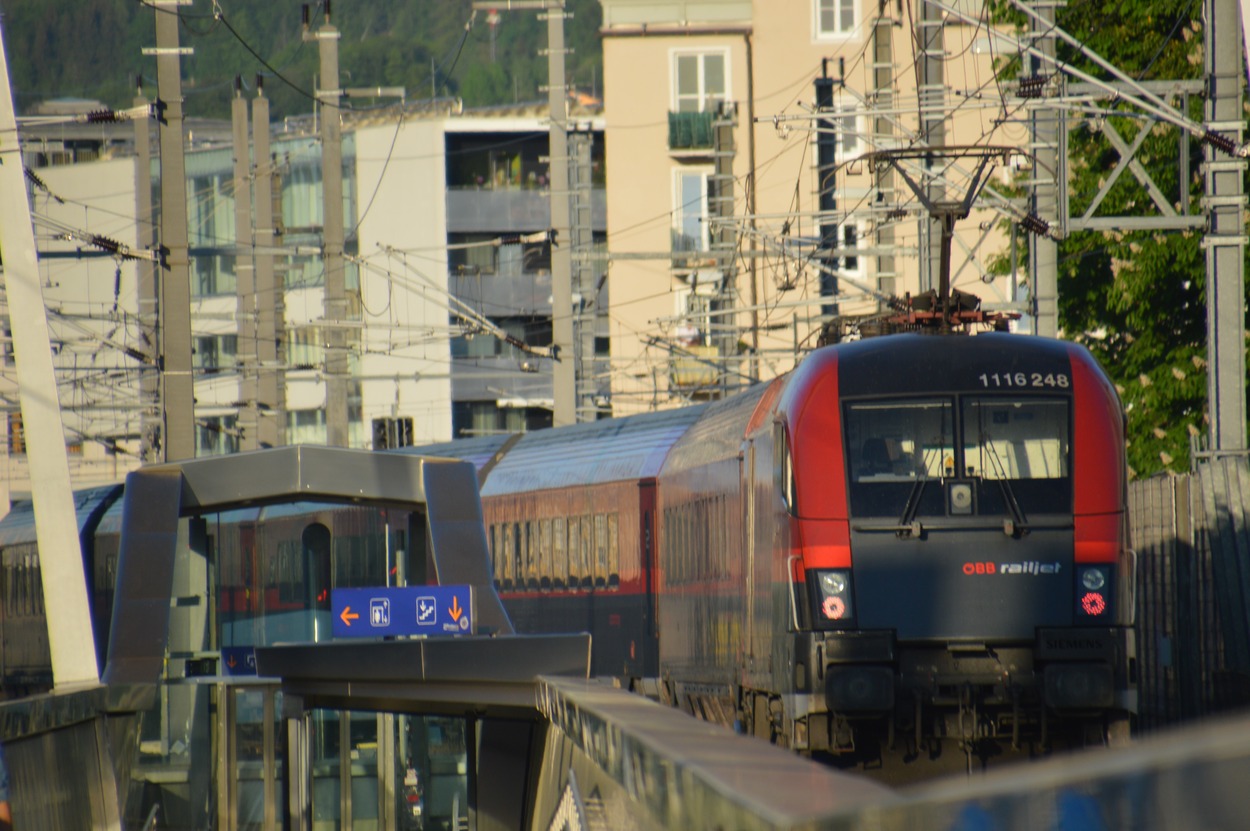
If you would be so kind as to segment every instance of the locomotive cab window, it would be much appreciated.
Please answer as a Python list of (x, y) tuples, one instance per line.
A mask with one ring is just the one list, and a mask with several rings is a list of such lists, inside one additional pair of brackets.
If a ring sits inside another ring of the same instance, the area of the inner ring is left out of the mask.
[(788, 436), (785, 426), (782, 422), (776, 422), (774, 426), (774, 483), (776, 492), (780, 494), (785, 508), (790, 515), (798, 516), (795, 500), (795, 482), (793, 464), (789, 445)]
[(860, 401), (849, 403), (846, 409), (845, 428), (852, 512), (858, 516), (900, 516), (907, 511), (920, 516), (944, 514), (945, 508), (940, 486), (928, 487), (921, 484), (955, 474), (954, 407), (951, 399), (916, 399)]
[(1067, 399), (987, 397), (965, 398), (961, 411), (963, 468), (965, 477), (976, 481), (980, 513), (1009, 513), (1008, 499), (1015, 499), (1023, 513), (1065, 513), (1071, 510), (1069, 416)]
[[(892, 517), (908, 523), (917, 518), (967, 514), (1012, 516), (1019, 521), (1034, 513), (1064, 513), (1071, 510), (1069, 400), (1060, 397), (980, 395), (937, 399), (853, 401), (846, 406), (845, 435), (851, 508), (855, 516)], [(960, 481), (973, 498), (964, 503), (948, 502), (946, 491)]]

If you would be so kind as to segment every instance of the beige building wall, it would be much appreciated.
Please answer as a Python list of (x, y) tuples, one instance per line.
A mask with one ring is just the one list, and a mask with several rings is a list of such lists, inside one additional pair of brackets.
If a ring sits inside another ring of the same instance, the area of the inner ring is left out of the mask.
[[(839, 151), (836, 179), (837, 223), (856, 228), (854, 269), (843, 268), (837, 311), (844, 315), (871, 314), (880, 308), (879, 300), (861, 289), (878, 287), (880, 253), (895, 255), (896, 295), (923, 290), (920, 248), (925, 209), (895, 174), (896, 200), (879, 191), (872, 166), (861, 156), (875, 150), (918, 145), (919, 120), (913, 27), (919, 8), (872, 1), (855, 4), (853, 23), (842, 35), (821, 36), (816, 17), (822, 0), (772, 0), (768, 2), (651, 2), (603, 0), (608, 213), (615, 413), (624, 414), (677, 405), (710, 394), (698, 384), (710, 373), (708, 339), (692, 340), (693, 330), (707, 331), (719, 321), (735, 323), (738, 359), (725, 362), (730, 386), (747, 376), (765, 380), (785, 371), (815, 345), (821, 323), (820, 272), (810, 256), (823, 224), (818, 216), (814, 80), (823, 74), (844, 81), (833, 89), (842, 127), (854, 130)], [(724, 317), (683, 318), (693, 296), (715, 292), (716, 269), (670, 258), (681, 178), (713, 170), (713, 153), (669, 148), (669, 112), (681, 106), (676, 88), (680, 56), (722, 55), (726, 96), (736, 105), (733, 209), (737, 238), (731, 307), (742, 312)], [(1007, 110), (993, 78), (985, 29), (948, 21), (944, 32), (945, 145), (1026, 145), (1026, 114)], [(979, 209), (958, 223), (951, 264), (952, 286), (979, 295), (988, 307), (1009, 303), (1014, 297), (1008, 278), (988, 279), (988, 259), (1007, 250), (997, 213)], [(894, 136), (873, 136), (873, 32), (879, 13), (887, 19), (893, 55), (890, 74), (895, 102), (887, 113)], [(977, 158), (950, 161), (946, 198), (964, 197)], [(878, 229), (892, 229), (893, 247), (874, 249)], [(989, 184), (1001, 186), (1006, 169), (999, 159)], [(922, 180), (912, 161), (912, 179)]]

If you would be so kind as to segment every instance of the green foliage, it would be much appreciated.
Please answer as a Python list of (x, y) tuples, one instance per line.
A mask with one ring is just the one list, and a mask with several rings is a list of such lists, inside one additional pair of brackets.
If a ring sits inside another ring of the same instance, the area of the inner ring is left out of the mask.
[[(1190, 436), (1207, 433), (1205, 260), (1199, 232), (1116, 231), (1073, 233), (1059, 243), (1059, 324), (1067, 336), (1088, 346), (1116, 382), (1128, 414), (1128, 452), (1130, 469), (1138, 476), (1188, 468)], [(1144, 80), (1195, 78), (1200, 76), (1202, 37), (1197, 5), (1188, 0), (1123, 0), (1114, 4), (1076, 3), (1059, 9), (1058, 26), (1130, 76)], [(1069, 115), (1068, 178), (1072, 217), (1084, 214), (1121, 160), (1103, 129), (1114, 129), (1130, 146), (1142, 130), (1149, 131), (1134, 160), (1148, 171), (1177, 212), (1200, 213), (1202, 147), (1191, 141), (1187, 146), (1190, 181), (1178, 184), (1180, 130), (1147, 118), (1129, 105), (1119, 104), (1103, 114)], [(1122, 172), (1096, 209), (1094, 216), (1159, 216), (1149, 194), (1130, 170)], [(1109, 75), (1077, 50), (1064, 45), (1059, 57), (1098, 78)], [(1201, 101), (1190, 101), (1189, 118), (1202, 121)], [(1006, 257), (994, 263), (999, 274), (1006, 270)], [(1019, 62), (1006, 71), (1014, 78), (1019, 72)]]
[[(466, 25), (472, 15), (472, 0), (338, 0), (331, 4), (332, 23), (340, 32), (341, 84), (345, 87), (403, 86), (409, 100), (440, 96), (462, 96), (469, 106), (546, 100), (547, 59), (537, 53), (546, 45), (546, 23), (533, 11), (500, 11), (494, 31), (494, 58), (492, 62), (492, 29), (484, 12), (477, 13), (466, 36)], [(4, 0), (4, 33), (18, 110), (24, 113), (41, 100), (66, 97), (97, 99), (112, 107), (129, 107), (136, 93), (135, 76), (142, 76), (149, 98), (156, 94), (155, 58), (141, 55), (142, 48), (155, 45), (155, 14), (153, 6), (132, 0)], [(181, 10), (180, 45), (195, 50), (182, 64), (187, 117), (228, 118), (236, 75), (250, 91), (257, 73), (263, 76), (274, 119), (312, 112), (319, 61), (317, 44), (302, 39), (301, 3), (294, 0), (217, 0), (223, 19), (216, 19), (211, 0), (198, 0)], [(600, 83), (602, 60), (598, 35), (601, 13), (597, 0), (570, 0), (565, 25), (567, 82), (587, 91)], [(311, 30), (324, 25), (321, 2), (311, 2)], [(373, 102), (357, 101), (347, 105), (369, 107)]]

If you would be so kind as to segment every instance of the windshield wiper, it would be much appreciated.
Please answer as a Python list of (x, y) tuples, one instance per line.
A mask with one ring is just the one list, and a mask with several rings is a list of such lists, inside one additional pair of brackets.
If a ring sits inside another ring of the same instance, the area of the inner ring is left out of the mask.
[(923, 529), (919, 521), (915, 519), (921, 496), (928, 481), (927, 475), (921, 475), (914, 483), (910, 492), (899, 521), (898, 531), (900, 536), (912, 536), (919, 537)]
[(987, 452), (992, 463), (1003, 498), (1011, 517), (1004, 520), (1003, 529), (1008, 536), (1014, 536), (1016, 531), (1024, 531), (1028, 529), (1026, 518), (1018, 502), (1010, 485), (1005, 467), (991, 442), (982, 445), (983, 449)]

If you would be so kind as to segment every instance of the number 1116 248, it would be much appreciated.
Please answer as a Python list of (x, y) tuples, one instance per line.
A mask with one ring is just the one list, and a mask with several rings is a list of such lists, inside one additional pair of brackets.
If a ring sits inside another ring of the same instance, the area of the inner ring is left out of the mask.
[(1021, 372), (983, 373), (978, 376), (983, 388), (1069, 388), (1070, 384), (1069, 378), (1066, 374), (1058, 373)]

